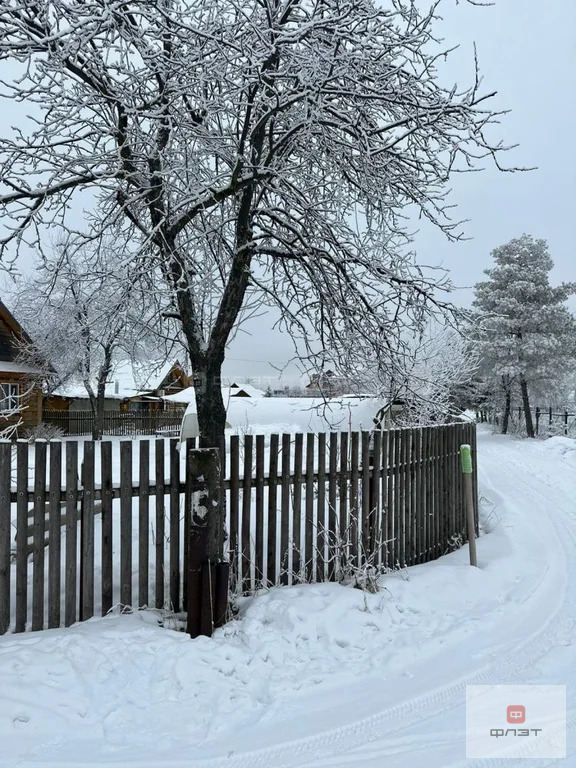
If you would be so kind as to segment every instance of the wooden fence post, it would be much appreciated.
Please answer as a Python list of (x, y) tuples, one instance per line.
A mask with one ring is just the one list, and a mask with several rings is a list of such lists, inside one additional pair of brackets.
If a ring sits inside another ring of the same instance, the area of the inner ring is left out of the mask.
[(210, 636), (214, 628), (224, 623), (227, 608), (229, 563), (216, 563), (217, 546), (212, 540), (214, 531), (219, 530), (213, 517), (221, 515), (221, 483), (220, 460), (218, 449), (190, 449), (186, 455), (186, 497), (189, 501), (189, 507), (184, 512), (189, 518), (189, 528), (187, 588), (187, 632), (193, 638), (203, 635)]
[(465, 496), (467, 523), (467, 528), (469, 544), (470, 562), (471, 566), (477, 566), (476, 542), (475, 527), (475, 516), (474, 511), (475, 509), (473, 483), (473, 477), (471, 453), (471, 449), (470, 445), (462, 444), (460, 448), (461, 466), (465, 484)]

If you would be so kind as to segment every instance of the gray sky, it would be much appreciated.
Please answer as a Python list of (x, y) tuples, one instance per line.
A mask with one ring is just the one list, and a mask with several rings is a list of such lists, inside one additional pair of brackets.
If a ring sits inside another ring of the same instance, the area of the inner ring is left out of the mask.
[[(447, 63), (443, 76), (464, 85), (470, 83), (473, 76), (473, 46), (476, 42), (484, 92), (498, 91), (494, 104), (511, 112), (502, 118), (500, 136), (506, 144), (519, 144), (518, 148), (502, 157), (507, 166), (538, 167), (529, 173), (504, 174), (489, 165), (482, 173), (459, 175), (453, 181), (453, 202), (459, 205), (454, 217), (470, 220), (464, 227), (469, 240), (452, 244), (430, 226), (422, 227), (413, 244), (420, 263), (440, 265), (450, 270), (453, 282), (462, 288), (453, 294), (454, 304), (469, 305), (473, 296), (470, 286), (483, 279), (483, 270), (491, 266), (491, 250), (524, 232), (546, 239), (555, 265), (552, 282), (576, 280), (576, 141), (573, 137), (576, 118), (576, 0), (495, 0), (494, 6), (479, 8), (462, 1), (448, 0), (443, 5), (443, 20), (436, 28), (448, 45), (460, 44)], [(266, 375), (267, 365), (260, 363), (247, 363), (242, 360), (287, 360), (292, 354), (291, 341), (276, 334), (266, 334), (262, 318), (254, 324), (251, 336), (241, 334), (231, 347), (226, 371), (247, 375)], [(576, 301), (573, 297), (570, 308), (576, 309)]]
[[(437, 24), (437, 31), (449, 45), (460, 44), (460, 49), (452, 54), (443, 71), (443, 77), (467, 85), (473, 76), (473, 44), (476, 43), (485, 92), (498, 91), (495, 106), (512, 111), (502, 118), (500, 137), (507, 143), (520, 145), (503, 159), (511, 166), (538, 166), (529, 173), (504, 174), (489, 166), (483, 173), (457, 176), (454, 180), (452, 201), (459, 206), (454, 216), (470, 220), (465, 228), (470, 240), (452, 245), (430, 226), (424, 226), (413, 244), (420, 263), (442, 266), (449, 269), (454, 283), (464, 287), (452, 296), (455, 303), (468, 306), (472, 297), (470, 286), (483, 278), (482, 271), (490, 266), (492, 249), (525, 232), (548, 240), (555, 266), (552, 281), (576, 280), (576, 142), (573, 138), (576, 113), (576, 0), (495, 0), (494, 6), (481, 8), (472, 6), (463, 0), (445, 0), (441, 7), (444, 21)], [(226, 375), (238, 377), (254, 376), (264, 387), (267, 377), (278, 378), (270, 363), (282, 365), (294, 354), (290, 339), (270, 330), (269, 318), (261, 316), (243, 329), (231, 346), (225, 369)], [(0, 130), (14, 122), (14, 112), (10, 113), (3, 107), (0, 116)], [(292, 366), (286, 372), (291, 382), (297, 376), (297, 369)], [(576, 299), (570, 305), (576, 310)]]

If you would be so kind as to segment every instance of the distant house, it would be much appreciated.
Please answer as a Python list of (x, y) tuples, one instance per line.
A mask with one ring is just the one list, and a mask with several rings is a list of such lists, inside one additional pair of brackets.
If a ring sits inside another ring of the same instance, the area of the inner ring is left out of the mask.
[(309, 383), (306, 387), (307, 394), (314, 397), (318, 396), (331, 397), (338, 396), (344, 394), (346, 388), (343, 384), (341, 377), (337, 376), (331, 369), (312, 375)]
[(48, 363), (45, 371), (23, 363), (20, 359), (23, 344), (31, 344), (32, 340), (6, 306), (0, 300), (0, 431), (13, 427), (18, 434), (42, 422), (42, 378), (51, 372)]
[[(262, 398), (266, 395), (263, 391), (250, 385), (244, 385), (240, 387), (233, 381), (230, 385), (222, 387), (222, 394), (225, 404), (231, 398)], [(179, 391), (164, 395), (162, 397), (166, 404), (182, 406), (195, 401), (195, 391), (193, 385)]]
[[(105, 411), (131, 411), (142, 412), (161, 411), (170, 407), (163, 399), (165, 395), (176, 394), (189, 386), (191, 379), (180, 363), (177, 361), (166, 365), (158, 371), (152, 373), (142, 370), (142, 364), (136, 376), (132, 365), (128, 363), (117, 366), (112, 375), (111, 380), (106, 386), (105, 395)], [(44, 406), (46, 410), (56, 410), (70, 413), (91, 410), (88, 395), (82, 384), (59, 386), (54, 392), (46, 396)]]

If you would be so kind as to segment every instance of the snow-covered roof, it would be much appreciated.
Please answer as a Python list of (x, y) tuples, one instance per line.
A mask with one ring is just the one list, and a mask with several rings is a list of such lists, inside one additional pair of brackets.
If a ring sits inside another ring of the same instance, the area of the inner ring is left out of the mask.
[(0, 373), (27, 373), (37, 375), (47, 374), (47, 372), (41, 369), (28, 365), (20, 363), (8, 361), (0, 361)]
[[(174, 365), (174, 361), (170, 361), (161, 365), (151, 362), (141, 362), (134, 364), (126, 361), (115, 365), (105, 389), (105, 397), (109, 399), (123, 399), (138, 396), (144, 396), (148, 399), (159, 399), (149, 395), (149, 391), (157, 387), (160, 382), (164, 379)], [(89, 398), (82, 383), (75, 382), (58, 387), (52, 394), (73, 399)]]
[[(222, 393), (225, 404), (232, 397), (239, 397), (239, 393), (244, 392), (251, 398), (264, 398), (264, 394), (260, 389), (247, 385), (239, 387), (222, 387)], [(174, 394), (162, 396), (162, 399), (169, 402), (187, 404), (195, 402), (195, 392), (194, 387), (188, 387)]]

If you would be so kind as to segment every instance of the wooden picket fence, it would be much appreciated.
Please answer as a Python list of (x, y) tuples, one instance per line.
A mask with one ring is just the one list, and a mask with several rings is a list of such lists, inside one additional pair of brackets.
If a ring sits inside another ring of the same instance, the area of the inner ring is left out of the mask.
[[(103, 423), (103, 434), (110, 436), (122, 436), (153, 435), (167, 431), (178, 433), (184, 413), (184, 408), (172, 408), (166, 411), (105, 411)], [(94, 414), (90, 411), (61, 411), (48, 409), (43, 411), (43, 422), (59, 427), (67, 435), (74, 436), (91, 435), (94, 423)]]
[[(555, 408), (551, 406), (545, 407), (536, 406), (530, 409), (531, 411), (536, 435), (539, 435), (541, 431), (552, 428), (554, 426), (562, 431), (564, 435), (568, 436), (576, 431), (576, 413), (566, 408)], [(481, 423), (488, 423), (499, 426), (502, 421), (503, 415), (502, 409), (484, 409), (477, 412), (477, 420)], [(522, 423), (524, 418), (524, 412), (522, 407), (518, 406), (511, 409), (511, 417), (517, 419), (517, 423)]]
[[(227, 544), (235, 591), (250, 592), (262, 586), (342, 579), (369, 567), (377, 571), (431, 561), (466, 542), (463, 478), (459, 466), (459, 445), (470, 444), (475, 461), (476, 437), (474, 424), (452, 424), (414, 429), (395, 429), (383, 432), (232, 436), (227, 446), (225, 490), (227, 501)], [(184, 477), (185, 451), (195, 449), (194, 440), (181, 449), (176, 440), (98, 442), (67, 441), (0, 443), (0, 633), (62, 626), (108, 612), (113, 605), (169, 607), (178, 612), (186, 603), (186, 548), (188, 519), (185, 501), (193, 485)]]

